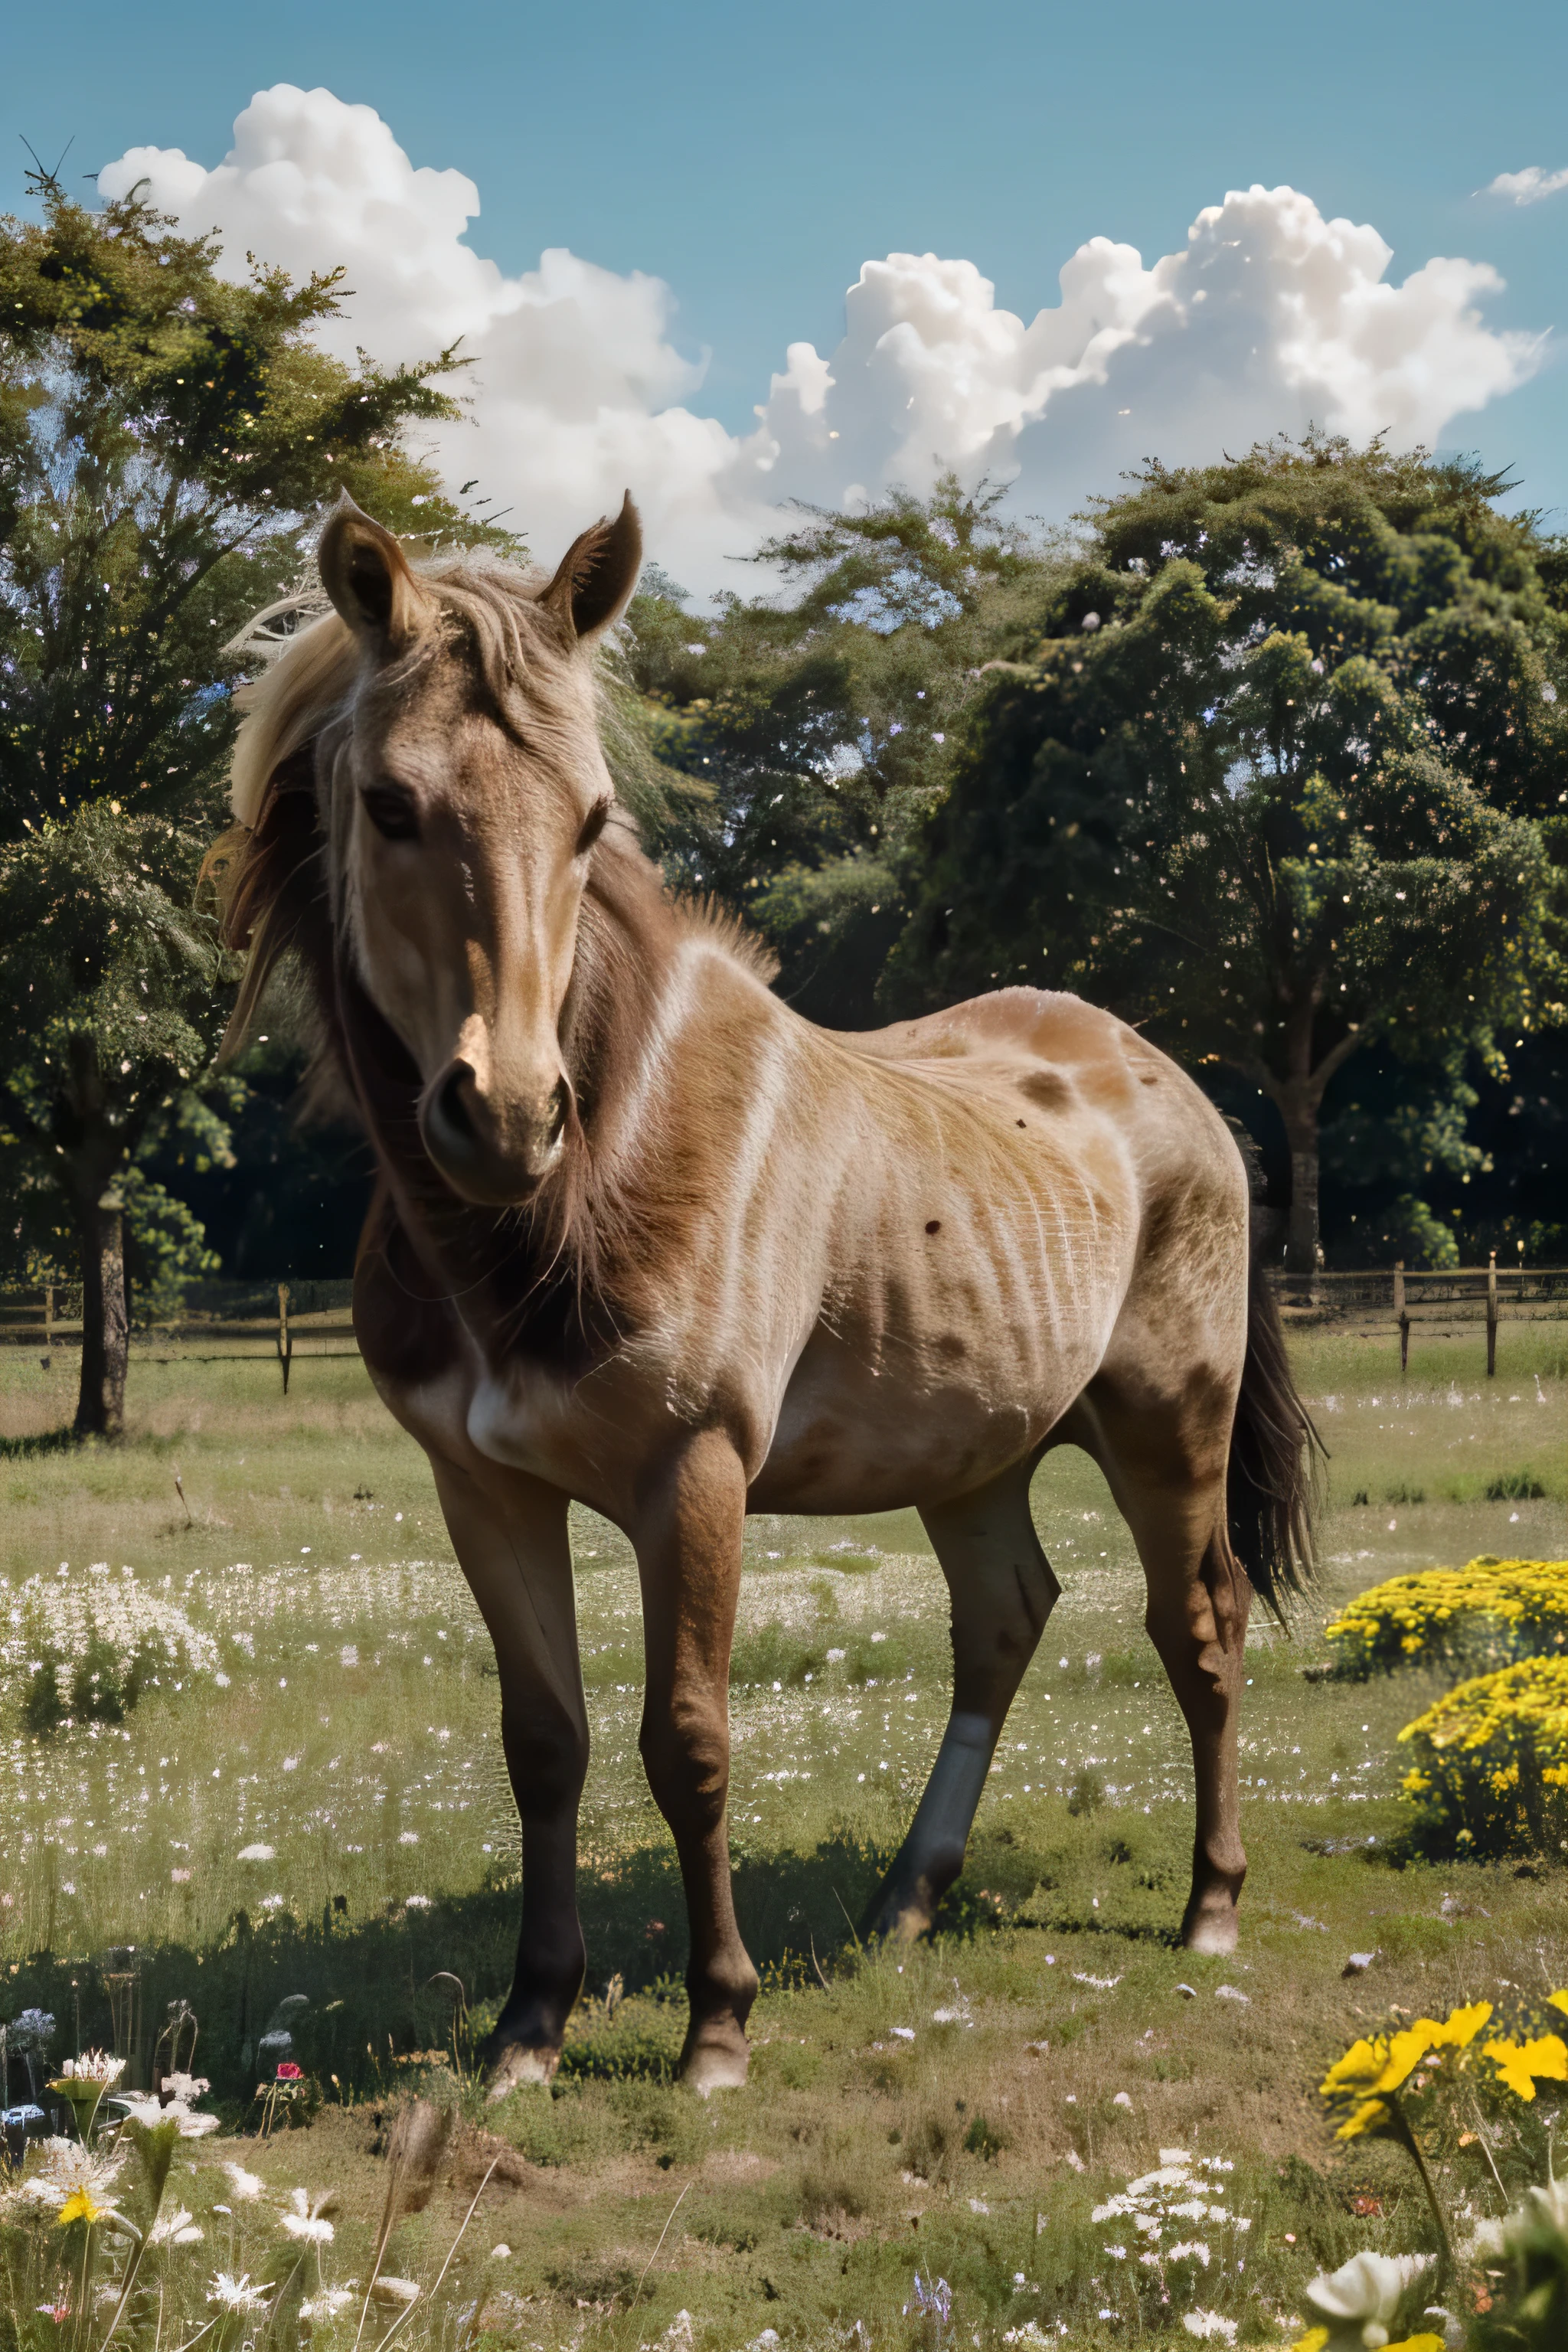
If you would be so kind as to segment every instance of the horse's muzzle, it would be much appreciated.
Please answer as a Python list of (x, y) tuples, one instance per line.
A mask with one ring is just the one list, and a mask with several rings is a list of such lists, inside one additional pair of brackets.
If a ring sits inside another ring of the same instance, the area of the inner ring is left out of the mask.
[(571, 1091), (564, 1076), (559, 1077), (536, 1110), (520, 1104), (498, 1106), (480, 1093), (471, 1065), (458, 1059), (426, 1087), (419, 1116), (421, 1134), (429, 1157), (452, 1189), (477, 1205), (505, 1207), (523, 1202), (561, 1158)]

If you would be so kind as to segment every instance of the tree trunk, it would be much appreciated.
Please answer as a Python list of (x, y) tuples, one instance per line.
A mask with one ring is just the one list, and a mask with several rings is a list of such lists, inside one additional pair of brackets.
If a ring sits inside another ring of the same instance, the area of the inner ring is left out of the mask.
[(83, 1328), (79, 1394), (75, 1423), (75, 1434), (118, 1437), (122, 1431), (128, 1351), (128, 1322), (123, 1255), (123, 1205), (120, 1194), (111, 1190), (79, 1205), (83, 1284)]
[(1319, 1202), (1320, 1152), (1317, 1094), (1307, 1086), (1281, 1087), (1278, 1097), (1290, 1154), (1291, 1192), (1288, 1219), (1285, 1259), (1286, 1274), (1294, 1281), (1314, 1286), (1321, 1264)]

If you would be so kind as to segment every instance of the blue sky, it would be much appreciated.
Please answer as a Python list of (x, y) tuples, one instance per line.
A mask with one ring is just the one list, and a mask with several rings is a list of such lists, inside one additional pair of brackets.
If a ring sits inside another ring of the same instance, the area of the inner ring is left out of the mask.
[[(742, 434), (792, 341), (830, 352), (844, 331), (844, 294), (865, 261), (899, 249), (971, 260), (1026, 321), (1057, 299), (1057, 270), (1084, 239), (1104, 236), (1139, 247), (1145, 262), (1181, 251), (1194, 215), (1234, 188), (1289, 183), (1329, 215), (1373, 225), (1394, 249), (1393, 281), (1439, 254), (1492, 263), (1508, 287), (1482, 307), (1489, 329), (1558, 330), (1568, 298), (1568, 191), (1525, 207), (1473, 194), (1503, 171), (1568, 165), (1568, 8), (1497, 0), (1489, 8), (1327, 1), (1318, 7), (1015, 5), (1015, 0), (753, 7), (681, 0), (671, 5), (331, 6), (278, 0), (254, 11), (153, 1), (140, 9), (74, 5), (12, 11), (0, 110), (0, 202), (22, 204), (23, 132), (50, 162), (71, 136), (67, 179), (143, 143), (218, 164), (251, 92), (285, 81), (374, 106), (415, 164), (456, 168), (478, 184), (483, 209), (468, 242), (515, 274), (557, 245), (609, 271), (653, 273), (674, 296), (668, 339), (683, 354), (711, 353), (692, 408)], [(1444, 431), (1443, 440), (1517, 467), (1528, 499), (1568, 512), (1563, 373), (1551, 352), (1531, 378)]]

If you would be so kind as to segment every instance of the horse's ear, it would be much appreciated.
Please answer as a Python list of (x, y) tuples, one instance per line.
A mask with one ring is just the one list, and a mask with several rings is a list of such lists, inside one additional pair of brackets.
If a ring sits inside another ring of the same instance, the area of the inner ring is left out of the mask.
[(399, 652), (416, 632), (422, 601), (419, 589), (396, 538), (363, 511), (344, 491), (328, 520), (318, 550), (318, 566), (323, 585), (339, 615), (358, 633), (373, 638), (387, 652)]
[(620, 617), (634, 593), (642, 556), (642, 536), (637, 510), (628, 490), (616, 520), (603, 519), (574, 541), (541, 601), (559, 614), (578, 641), (592, 640)]

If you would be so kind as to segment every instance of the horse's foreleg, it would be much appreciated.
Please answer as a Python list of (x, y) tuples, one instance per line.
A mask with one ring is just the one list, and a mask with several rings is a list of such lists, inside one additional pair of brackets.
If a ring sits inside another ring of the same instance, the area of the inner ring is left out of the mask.
[(905, 1841), (868, 1914), (864, 1937), (911, 1940), (929, 1928), (942, 1897), (962, 1870), (967, 1839), (1007, 1712), (1060, 1590), (1037, 1539), (1028, 1505), (1033, 1461), (1018, 1465), (988, 1486), (953, 1502), (921, 1513), (950, 1590), (954, 1675), (952, 1711), (935, 1765)]
[(497, 1474), (506, 1486), (493, 1494), (453, 1465), (432, 1460), (438, 1495), (457, 1555), (493, 1640), (500, 1683), (502, 1742), (522, 1830), (522, 1918), (513, 1983), (485, 2053), (491, 2097), (500, 2097), (521, 2083), (547, 2083), (556, 2071), (566, 2023), (581, 1990), (586, 1959), (575, 1892), (577, 1817), (590, 1741), (580, 1672), (565, 1495), (519, 1474)]
[(676, 1840), (689, 1920), (689, 2023), (679, 2068), (684, 2080), (703, 2093), (745, 2083), (748, 2059), (745, 2024), (759, 1982), (734, 1921), (727, 1821), (729, 1752), (728, 1675), (739, 1582), (746, 1486), (743, 1466), (727, 1438), (713, 1430), (690, 1439), (651, 1499), (637, 1530), (645, 1629), (646, 1685), (641, 1748), (650, 1787)]

